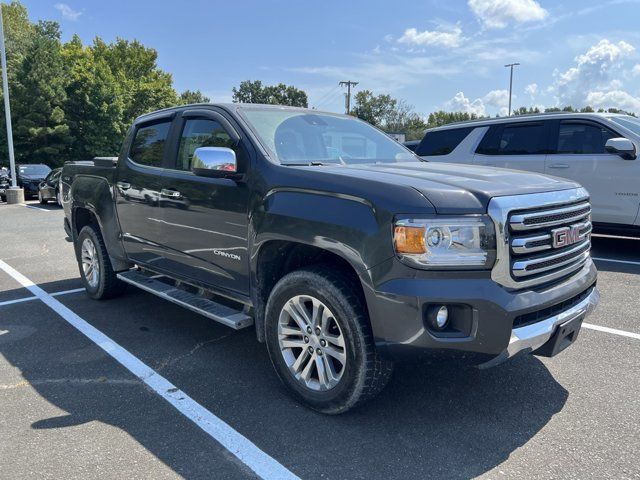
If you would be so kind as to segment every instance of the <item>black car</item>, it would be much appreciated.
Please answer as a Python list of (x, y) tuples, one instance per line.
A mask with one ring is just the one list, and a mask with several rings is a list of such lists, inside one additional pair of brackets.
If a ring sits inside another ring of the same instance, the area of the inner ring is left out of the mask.
[(10, 188), (11, 184), (11, 180), (9, 176), (8, 172), (3, 170), (4, 171), (0, 171), (0, 201), (6, 202), (6, 195), (5, 191)]
[(34, 197), (38, 196), (39, 188), (40, 183), (44, 180), (51, 171), (51, 170), (47, 165), (41, 164), (19, 164), (17, 167), (17, 186), (23, 188), (25, 198)]
[(60, 195), (59, 182), (62, 168), (58, 168), (51, 171), (43, 181), (38, 185), (38, 199), (41, 204), (45, 204), (52, 200), (56, 201), (59, 206), (62, 206)]

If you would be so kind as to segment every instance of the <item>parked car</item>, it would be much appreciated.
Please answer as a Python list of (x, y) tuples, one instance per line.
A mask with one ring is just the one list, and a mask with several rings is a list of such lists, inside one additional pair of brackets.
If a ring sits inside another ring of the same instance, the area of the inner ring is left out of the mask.
[(404, 146), (410, 150), (414, 152), (415, 152), (416, 149), (421, 142), (421, 140), (412, 140), (410, 141), (404, 142)]
[(55, 201), (60, 206), (62, 206), (60, 195), (59, 181), (62, 170), (62, 168), (56, 168), (50, 172), (42, 182), (38, 185), (38, 199), (41, 204), (46, 204), (51, 200)]
[(16, 178), (17, 186), (23, 188), (25, 198), (37, 197), (40, 183), (44, 180), (51, 171), (51, 170), (47, 165), (41, 164), (20, 164), (16, 166)]
[(6, 202), (6, 190), (11, 187), (11, 179), (8, 172), (4, 170), (0, 170), (0, 201)]
[[(103, 299), (119, 295), (126, 282), (233, 328), (255, 327), (258, 341), (265, 342), (275, 370), (290, 392), (305, 404), (324, 413), (338, 414), (377, 394), (389, 380), (394, 361), (428, 354), (490, 367), (524, 351), (552, 357), (576, 340), (582, 321), (597, 305), (596, 270), (590, 256), (589, 194), (575, 182), (537, 174), (485, 167), (426, 163), (380, 131), (356, 118), (304, 109), (273, 106), (231, 104), (184, 106), (138, 117), (127, 137), (117, 164), (67, 164), (62, 171), (65, 229), (74, 244), (82, 281), (90, 298)], [(164, 207), (164, 202), (148, 202), (126, 195), (129, 190), (156, 192), (158, 198), (187, 199), (182, 209)]]
[(640, 234), (640, 163), (637, 159), (637, 153), (640, 146), (640, 119), (627, 115), (588, 113), (557, 113), (519, 116), (458, 123), (428, 130), (415, 153), (430, 161), (460, 163), (516, 169), (553, 175), (573, 180), (584, 186), (590, 194), (594, 227), (601, 230)]

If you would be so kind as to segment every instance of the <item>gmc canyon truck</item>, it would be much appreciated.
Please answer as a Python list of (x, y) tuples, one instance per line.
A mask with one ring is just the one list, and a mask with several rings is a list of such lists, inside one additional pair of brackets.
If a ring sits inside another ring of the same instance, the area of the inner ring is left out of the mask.
[(276, 373), (293, 395), (312, 408), (328, 414), (342, 413), (381, 391), (390, 377), (394, 361), (426, 355), (489, 367), (525, 351), (552, 357), (575, 341), (583, 320), (597, 305), (596, 270), (590, 256), (591, 210), (588, 193), (575, 182), (541, 175), (486, 167), (427, 163), (374, 127), (352, 117), (296, 108), (242, 104), (201, 104), (163, 110), (136, 119), (117, 159), (65, 165), (61, 178), (66, 232), (74, 244), (82, 280), (90, 298), (105, 299), (119, 295), (128, 283), (235, 329), (254, 327), (259, 342), (265, 342)]

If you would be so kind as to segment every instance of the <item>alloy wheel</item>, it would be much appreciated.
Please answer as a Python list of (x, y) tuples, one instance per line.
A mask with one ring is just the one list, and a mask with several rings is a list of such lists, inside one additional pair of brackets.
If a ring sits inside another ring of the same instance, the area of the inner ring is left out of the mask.
[(278, 328), (278, 340), (281, 353), (291, 373), (300, 384), (314, 391), (324, 391), (332, 389), (340, 382), (345, 370), (347, 359), (345, 339), (339, 323), (329, 308), (322, 302), (316, 298), (308, 295), (299, 295), (288, 300), (283, 306), (279, 317)]
[(81, 259), (83, 272), (86, 280), (91, 287), (94, 288), (98, 287), (99, 279), (100, 269), (97, 251), (94, 242), (89, 238), (85, 238), (81, 247)]

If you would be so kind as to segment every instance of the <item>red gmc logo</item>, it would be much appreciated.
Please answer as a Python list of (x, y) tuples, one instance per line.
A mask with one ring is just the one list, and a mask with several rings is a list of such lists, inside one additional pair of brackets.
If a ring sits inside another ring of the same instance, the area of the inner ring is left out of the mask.
[(584, 237), (580, 234), (580, 230), (585, 226), (581, 224), (577, 224), (566, 227), (555, 229), (551, 231), (552, 241), (553, 248), (559, 248), (571, 245), (579, 241)]

